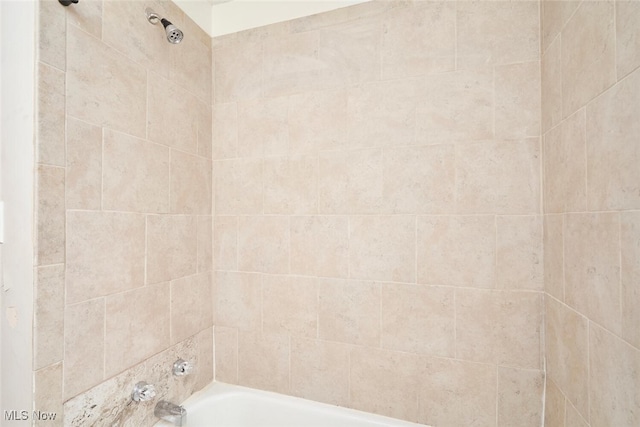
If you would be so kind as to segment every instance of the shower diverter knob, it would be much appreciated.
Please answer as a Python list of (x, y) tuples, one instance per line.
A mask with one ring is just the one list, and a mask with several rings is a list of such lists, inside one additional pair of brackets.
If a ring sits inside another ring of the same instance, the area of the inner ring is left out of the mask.
[(180, 358), (174, 363), (173, 368), (173, 374), (177, 376), (184, 376), (190, 374), (193, 370), (193, 366), (191, 363)]
[(148, 401), (153, 399), (156, 395), (156, 391), (154, 386), (143, 381), (137, 383), (134, 387), (132, 394), (132, 399), (137, 402), (144, 401)]

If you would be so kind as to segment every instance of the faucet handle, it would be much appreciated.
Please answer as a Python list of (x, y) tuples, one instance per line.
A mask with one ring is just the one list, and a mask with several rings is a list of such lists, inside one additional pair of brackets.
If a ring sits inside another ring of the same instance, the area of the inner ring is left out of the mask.
[(174, 363), (173, 368), (173, 374), (177, 376), (184, 376), (190, 374), (193, 370), (193, 364), (180, 358)]
[(156, 391), (154, 386), (143, 381), (137, 383), (134, 387), (132, 394), (132, 399), (137, 402), (142, 401), (148, 401), (153, 399), (156, 395)]

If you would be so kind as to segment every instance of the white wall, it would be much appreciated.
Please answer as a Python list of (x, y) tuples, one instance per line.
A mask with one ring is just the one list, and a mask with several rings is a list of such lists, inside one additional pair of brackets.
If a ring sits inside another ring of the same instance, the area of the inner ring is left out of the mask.
[(369, 0), (330, 0), (326, 1), (314, 0), (235, 0), (229, 2), (214, 5), (212, 13), (212, 29), (210, 34), (215, 37), (248, 29), (319, 13), (363, 2)]
[(33, 215), (34, 137), (35, 61), (36, 6), (35, 1), (0, 1), (0, 115), (1, 121), (0, 142), (1, 152), (0, 171), (2, 188), (0, 193), (5, 205), (5, 234), (2, 246), (2, 291), (0, 321), (1, 327), (1, 410), (32, 410), (32, 332), (33, 310)]
[[(212, 15), (211, 11), (212, 5), (208, 0), (173, 0), (175, 4), (179, 6), (191, 19), (210, 35), (212, 35)], [(172, 20), (169, 16), (167, 19)]]

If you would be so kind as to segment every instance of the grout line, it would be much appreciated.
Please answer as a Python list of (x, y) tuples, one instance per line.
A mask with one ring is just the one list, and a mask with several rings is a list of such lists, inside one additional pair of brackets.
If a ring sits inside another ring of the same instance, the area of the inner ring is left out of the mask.
[[(100, 211), (104, 213), (104, 187), (105, 165), (105, 146), (106, 128), (101, 126), (101, 175), (101, 180), (100, 203)], [(73, 211), (72, 209), (68, 211)]]
[(618, 287), (619, 295), (619, 315), (620, 335), (624, 337), (624, 306), (623, 283), (623, 275), (622, 250), (622, 215), (618, 213), (617, 217), (618, 221), (618, 252), (619, 258), (618, 257), (619, 266), (619, 283)]
[(566, 267), (565, 269), (566, 261), (566, 245), (565, 241), (566, 237), (566, 217), (565, 213), (560, 215), (561, 221), (562, 253), (562, 302), (564, 303), (566, 300)]
[(496, 382), (495, 401), (496, 421), (496, 426), (499, 426), (499, 365), (496, 365)]
[(587, 420), (590, 425), (591, 405), (591, 386), (592, 388), (591, 379), (591, 331), (592, 327), (590, 319), (587, 319), (587, 372), (587, 377), (586, 381), (587, 387)]
[(106, 304), (107, 298), (102, 296), (103, 304), (103, 338), (102, 336), (103, 350), (102, 354), (103, 360), (103, 367), (102, 378), (101, 382), (106, 379), (106, 358), (107, 360), (106, 353), (107, 323), (107, 309)]

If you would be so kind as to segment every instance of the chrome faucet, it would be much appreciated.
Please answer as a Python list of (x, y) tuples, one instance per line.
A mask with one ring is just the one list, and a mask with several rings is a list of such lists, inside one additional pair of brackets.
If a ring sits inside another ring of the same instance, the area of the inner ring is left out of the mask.
[(185, 408), (163, 400), (158, 402), (155, 407), (154, 412), (155, 416), (169, 422), (173, 423), (175, 426), (180, 427), (186, 426), (187, 420), (187, 412)]

